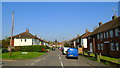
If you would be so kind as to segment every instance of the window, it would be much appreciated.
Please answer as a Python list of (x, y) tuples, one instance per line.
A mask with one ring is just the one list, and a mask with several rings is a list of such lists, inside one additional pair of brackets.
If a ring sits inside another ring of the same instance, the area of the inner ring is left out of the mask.
[(117, 29), (119, 28), (115, 29), (115, 36), (118, 36), (119, 34), (118, 35), (119, 29)]
[(110, 45), (111, 51), (115, 51), (114, 43), (110, 43)]
[(100, 50), (100, 44), (97, 45), (98, 50)]
[(104, 38), (106, 38), (106, 32), (104, 32)]
[(110, 33), (110, 37), (113, 37), (113, 30), (111, 30)]
[(101, 32), (100, 34), (100, 38), (103, 39), (103, 36)]
[(109, 37), (108, 34), (108, 30), (106, 33), (106, 37), (108, 38)]
[(99, 34), (97, 34), (97, 39), (99, 39)]
[(26, 43), (26, 38), (25, 41)]
[(90, 37), (87, 38), (90, 39)]
[(115, 45), (116, 47), (116, 51), (119, 51), (119, 46), (117, 42)]
[(101, 50), (104, 50), (104, 46), (105, 45), (101, 44)]

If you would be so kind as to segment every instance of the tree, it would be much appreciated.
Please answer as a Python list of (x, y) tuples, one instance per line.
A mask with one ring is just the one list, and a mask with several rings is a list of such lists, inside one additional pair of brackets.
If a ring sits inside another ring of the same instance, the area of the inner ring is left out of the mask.
[(2, 48), (8, 48), (6, 47), (10, 46), (10, 39), (11, 38), (7, 37), (6, 38), (2, 40)]

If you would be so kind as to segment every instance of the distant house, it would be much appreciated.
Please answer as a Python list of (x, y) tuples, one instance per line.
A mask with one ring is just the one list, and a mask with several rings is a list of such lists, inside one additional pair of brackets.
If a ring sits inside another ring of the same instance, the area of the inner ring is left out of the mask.
[(79, 39), (81, 39), (80, 44), (83, 48), (83, 51), (87, 51), (87, 36), (88, 36), (92, 33), (87, 30), (89, 29), (86, 29), (86, 31), (82, 36), (81, 34), (81, 38)]
[(109, 56), (114, 57), (120, 57), (120, 17), (117, 17), (115, 14), (112, 18), (112, 20), (104, 24), (103, 25), (101, 21), (99, 24), (99, 27), (92, 32), (87, 38), (88, 40), (87, 44), (88, 50), (89, 51), (96, 53), (102, 53), (100, 54)]
[(72, 48), (77, 48), (79, 52), (80, 53), (84, 51), (87, 51), (87, 36), (90, 35), (91, 31), (90, 33), (87, 29), (86, 32), (82, 35), (81, 36), (79, 35), (76, 37), (72, 39), (67, 42)]
[(12, 46), (24, 46), (37, 45), (46, 45), (46, 41), (37, 37), (36, 35), (31, 35), (33, 34), (29, 33), (29, 30), (27, 28), (26, 31), (17, 35), (13, 36), (13, 38), (11, 44), (12, 42)]

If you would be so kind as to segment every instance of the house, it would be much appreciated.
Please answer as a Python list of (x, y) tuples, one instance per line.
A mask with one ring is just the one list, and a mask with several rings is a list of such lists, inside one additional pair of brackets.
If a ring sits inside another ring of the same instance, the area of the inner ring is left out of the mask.
[(12, 43), (11, 41), (12, 46), (24, 46), (37, 45), (46, 45), (47, 41), (44, 40), (39, 38), (35, 35), (31, 35), (33, 34), (29, 33), (29, 30), (27, 28), (26, 31), (22, 33), (16, 35), (12, 37)]
[(82, 35), (81, 36), (80, 41), (81, 39), (80, 43), (81, 47), (82, 45), (83, 51), (87, 51), (87, 36), (88, 36), (92, 33), (87, 30), (89, 29), (86, 29), (86, 32)]
[(103, 25), (101, 21), (99, 24), (99, 27), (92, 32), (87, 38), (88, 40), (87, 45), (88, 49), (87, 50), (94, 53), (102, 53), (100, 54), (112, 57), (120, 57), (120, 17), (117, 17), (115, 14), (112, 18), (112, 20), (104, 24)]

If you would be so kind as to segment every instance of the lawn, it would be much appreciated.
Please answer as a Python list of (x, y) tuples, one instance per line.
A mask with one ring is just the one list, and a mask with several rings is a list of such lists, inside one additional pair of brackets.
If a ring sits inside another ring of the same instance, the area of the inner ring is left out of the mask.
[(2, 49), (0, 49), (0, 58), (2, 58)]
[[(105, 56), (101, 56), (101, 59), (106, 60), (111, 62), (118, 63), (120, 64), (120, 62), (118, 62), (118, 59), (120, 61), (120, 59), (116, 58), (109, 57)], [(95, 55), (96, 54), (92, 53), (89, 55), (95, 57)], [(88, 55), (86, 52), (84, 55)]]
[(33, 58), (38, 57), (46, 53), (44, 52), (28, 52), (28, 54), (22, 54), (22, 52), (12, 52), (12, 56), (9, 56), (9, 53), (2, 53), (2, 58), (5, 59), (3, 58), (8, 59), (20, 59)]

